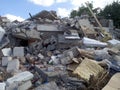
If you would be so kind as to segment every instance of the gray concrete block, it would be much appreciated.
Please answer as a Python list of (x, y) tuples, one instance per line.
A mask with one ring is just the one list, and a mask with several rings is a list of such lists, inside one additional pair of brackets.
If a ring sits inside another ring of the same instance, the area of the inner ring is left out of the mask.
[(13, 56), (23, 57), (24, 55), (24, 47), (15, 47), (13, 50)]
[(61, 31), (59, 30), (58, 30), (57, 25), (53, 25), (45, 24), (39, 24), (41, 25), (37, 25), (37, 30), (39, 31), (43, 31), (45, 32), (48, 31), (46, 32), (51, 31)]
[(8, 62), (7, 68), (7, 72), (10, 73), (14, 72), (12, 73), (17, 72), (18, 72), (20, 64), (19, 60), (18, 59), (14, 59), (14, 60)]
[(8, 62), (12, 60), (12, 57), (2, 57), (2, 66), (7, 66)]

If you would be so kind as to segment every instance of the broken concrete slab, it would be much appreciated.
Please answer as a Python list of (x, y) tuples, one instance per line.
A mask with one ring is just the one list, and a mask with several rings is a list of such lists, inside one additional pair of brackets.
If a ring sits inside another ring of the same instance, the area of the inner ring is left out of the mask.
[(117, 74), (114, 74), (108, 83), (102, 90), (119, 90), (120, 88), (120, 83), (119, 85), (120, 81), (120, 73), (115, 73)]
[(2, 51), (3, 55), (6, 56), (11, 56), (12, 54), (12, 49), (10, 48), (3, 48)]
[(97, 80), (104, 71), (105, 70), (94, 61), (90, 59), (85, 58), (79, 65), (75, 70), (73, 73), (74, 74), (78, 75), (79, 77), (85, 79), (83, 80), (89, 81), (91, 76), (92, 75), (93, 75), (95, 80)]
[(24, 47), (14, 47), (13, 52), (13, 56), (22, 57), (24, 57)]
[(40, 12), (35, 15), (32, 16), (30, 13), (30, 17), (31, 16), (30, 20), (33, 19), (38, 19), (36, 20), (43, 19), (47, 19), (54, 20), (58, 19), (56, 12), (56, 11), (51, 10), (51, 11), (44, 10)]
[(15, 82), (24, 82), (32, 79), (33, 78), (33, 74), (32, 73), (28, 71), (24, 71), (24, 72), (19, 73), (10, 78), (7, 79), (7, 83), (10, 84), (11, 84)]
[(105, 43), (98, 41), (94, 39), (89, 39), (91, 38), (84, 37), (83, 40), (82, 40), (84, 45), (88, 47), (106, 47), (107, 45), (107, 43)]
[(8, 62), (12, 60), (12, 57), (2, 57), (2, 66), (7, 66)]
[(53, 25), (55, 24), (51, 25), (53, 24), (40, 24), (38, 25), (37, 26), (37, 30), (40, 31), (46, 32), (47, 30), (47, 32), (50, 31), (48, 32), (55, 31), (59, 31), (57, 32), (61, 31), (58, 29), (58, 25)]
[(18, 59), (14, 59), (14, 60), (9, 61), (7, 67), (7, 72), (9, 73), (13, 73), (18, 72), (20, 64), (20, 63)]
[(97, 33), (96, 32), (94, 29), (93, 25), (89, 23), (91, 22), (87, 19), (80, 19), (79, 18), (78, 23), (81, 28), (82, 32), (84, 35), (85, 36), (87, 36), (93, 38), (95, 37)]
[(35, 39), (39, 40), (41, 39), (40, 36), (40, 32), (39, 32), (36, 30), (29, 30), (23, 29), (21, 30), (19, 29), (15, 31), (11, 34), (14, 36), (18, 38), (28, 40), (33, 39), (37, 40)]

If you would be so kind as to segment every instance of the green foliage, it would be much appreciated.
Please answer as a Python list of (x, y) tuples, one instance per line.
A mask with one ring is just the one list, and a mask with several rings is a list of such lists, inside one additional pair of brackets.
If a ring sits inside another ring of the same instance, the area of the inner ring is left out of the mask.
[(120, 2), (119, 1), (115, 1), (111, 4), (106, 6), (105, 7), (99, 14), (101, 16), (103, 16), (108, 19), (112, 19), (114, 21), (114, 25), (118, 28), (120, 28)]
[[(89, 14), (87, 15), (91, 16), (91, 14), (87, 7), (83, 5), (81, 5), (81, 8), (80, 6), (78, 10), (72, 10), (71, 14), (70, 12), (70, 17), (72, 18), (76, 16), (81, 16), (83, 14)], [(90, 8), (93, 9), (93, 3), (91, 3), (93, 2), (89, 3)]]
[(76, 10), (72, 10), (71, 14), (70, 12), (70, 17), (73, 18), (76, 16), (77, 16), (77, 11)]

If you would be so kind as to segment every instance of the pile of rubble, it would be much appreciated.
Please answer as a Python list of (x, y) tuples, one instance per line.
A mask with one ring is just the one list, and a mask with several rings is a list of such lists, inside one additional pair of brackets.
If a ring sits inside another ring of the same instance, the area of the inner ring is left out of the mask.
[[(0, 90), (112, 90), (112, 89), (116, 90), (120, 89), (119, 82), (120, 84), (120, 41), (116, 39), (112, 39), (107, 41), (102, 43), (102, 36), (99, 27), (95, 27), (90, 20), (86, 18), (84, 19), (80, 17), (72, 18), (73, 19), (65, 18), (59, 18), (54, 11), (43, 11), (33, 16), (30, 14), (31, 18), (28, 19), (22, 22), (15, 21), (11, 23), (6, 17), (0, 17), (0, 56), (1, 60), (0, 67)], [(104, 28), (108, 33), (112, 34), (110, 30), (112, 27), (106, 27)]]

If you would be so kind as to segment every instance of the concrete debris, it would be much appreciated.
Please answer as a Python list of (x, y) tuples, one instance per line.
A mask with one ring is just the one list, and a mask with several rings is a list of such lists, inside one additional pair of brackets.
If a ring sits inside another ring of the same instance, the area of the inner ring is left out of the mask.
[[(111, 84), (106, 85), (108, 82), (110, 80), (110, 83), (115, 81), (110, 79), (116, 73), (120, 71), (120, 34), (120, 30), (116, 29), (114, 31), (113, 21), (105, 19), (100, 19), (100, 21), (104, 27), (101, 27), (105, 30), (101, 30), (96, 23), (94, 18), (92, 18), (87, 15), (78, 16), (74, 18), (62, 18), (58, 17), (55, 11), (49, 11), (43, 10), (37, 14), (33, 15), (29, 13), (30, 16), (31, 17), (21, 22), (17, 21), (10, 22), (6, 17), (0, 17), (0, 56), (1, 60), (0, 67), (0, 90), (101, 90), (105, 90), (109, 85), (109, 90), (112, 90)], [(110, 37), (113, 37), (110, 41)], [(116, 82), (116, 86), (117, 84), (120, 82)]]
[(10, 61), (12, 61), (12, 57), (2, 57), (2, 66), (7, 66)]
[(88, 47), (106, 47), (107, 45), (107, 43), (105, 43), (92, 39), (84, 37), (83, 40), (83, 44)]
[(40, 24), (42, 25), (37, 25), (37, 30), (40, 31), (46, 32), (44, 31), (48, 32), (46, 31), (52, 31), (50, 32), (55, 31), (59, 31), (57, 27), (58, 27), (58, 25), (54, 25), (46, 24)]
[(13, 56), (22, 57), (24, 57), (24, 47), (14, 47), (13, 52)]
[(18, 59), (14, 59), (14, 60), (9, 61), (7, 67), (7, 72), (10, 73), (17, 73), (19, 69), (20, 63)]
[(10, 48), (4, 48), (1, 50), (4, 56), (11, 56), (12, 54), (12, 49)]
[(106, 59), (110, 60), (111, 58), (111, 57), (108, 52), (109, 49), (107, 48), (105, 48), (101, 50), (95, 50), (94, 53), (94, 59), (100, 61)]
[(94, 29), (93, 25), (91, 25), (88, 19), (82, 19), (78, 21), (78, 25), (79, 24), (84, 35), (91, 38), (91, 37), (94, 38), (95, 37), (97, 33)]

